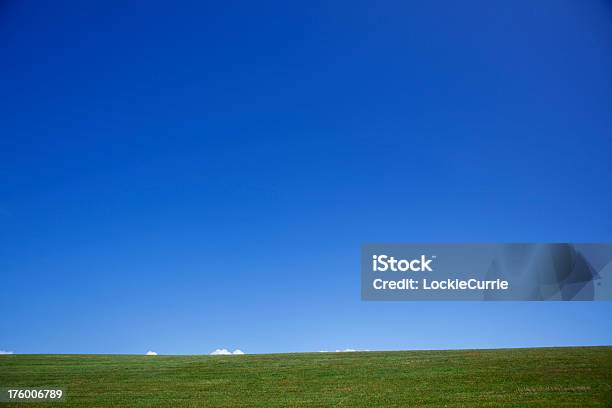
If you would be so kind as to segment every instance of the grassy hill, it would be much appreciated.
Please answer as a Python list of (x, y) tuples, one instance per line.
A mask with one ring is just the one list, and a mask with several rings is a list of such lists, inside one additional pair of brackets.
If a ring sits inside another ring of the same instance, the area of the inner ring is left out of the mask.
[[(343, 407), (476, 406), (549, 407), (553, 406), (610, 407), (612, 400), (612, 347), (479, 350), (277, 354), (273, 355), (217, 356), (51, 355), (0, 355), (0, 387), (29, 387), (52, 386), (65, 388), (67, 396), (65, 402), (53, 404), (60, 407), (265, 407), (308, 407), (339, 406)], [(21, 404), (30, 407), (52, 406), (46, 403)], [(7, 407), (17, 404), (0, 404)]]

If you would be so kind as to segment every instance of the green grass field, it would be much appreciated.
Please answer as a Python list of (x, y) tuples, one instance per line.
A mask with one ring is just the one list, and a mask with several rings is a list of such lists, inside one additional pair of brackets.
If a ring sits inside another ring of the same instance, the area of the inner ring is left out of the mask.
[[(479, 350), (277, 354), (273, 355), (217, 356), (149, 356), (109, 355), (0, 355), (0, 387), (63, 387), (66, 391), (66, 401), (52, 405), (63, 407), (304, 407), (340, 406), (345, 407), (394, 407), (427, 406), (467, 407), (478, 406), (545, 407), (564, 406), (587, 407), (610, 407), (612, 399), (612, 347)], [(20, 404), (30, 407), (52, 406), (50, 403)], [(18, 406), (6, 403), (0, 406)]]

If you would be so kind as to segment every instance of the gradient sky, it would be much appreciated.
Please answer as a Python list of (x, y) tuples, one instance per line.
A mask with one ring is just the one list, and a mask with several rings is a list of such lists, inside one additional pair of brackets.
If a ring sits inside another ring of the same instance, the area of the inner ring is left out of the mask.
[(360, 302), (359, 250), (367, 242), (612, 242), (612, 5), (609, 1), (421, 2), (389, 1), (226, 2), (42, 2), (0, 1), (0, 309), (2, 313), (0, 349), (23, 353), (208, 353), (217, 348), (239, 348), (248, 353), (356, 349), (423, 349), (612, 344), (612, 302)]

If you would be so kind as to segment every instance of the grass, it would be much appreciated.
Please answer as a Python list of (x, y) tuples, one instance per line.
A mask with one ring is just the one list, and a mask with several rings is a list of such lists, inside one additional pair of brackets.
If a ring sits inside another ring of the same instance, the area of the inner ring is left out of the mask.
[[(150, 356), (110, 355), (0, 355), (0, 387), (62, 387), (67, 395), (65, 402), (54, 403), (21, 404), (30, 407), (56, 406), (63, 407), (245, 407), (406, 407), (410, 406), (483, 407), (612, 407), (612, 347), (574, 347), (566, 348), (332, 353), (311, 353), (229, 356)], [(0, 407), (19, 406), (6, 403)]]

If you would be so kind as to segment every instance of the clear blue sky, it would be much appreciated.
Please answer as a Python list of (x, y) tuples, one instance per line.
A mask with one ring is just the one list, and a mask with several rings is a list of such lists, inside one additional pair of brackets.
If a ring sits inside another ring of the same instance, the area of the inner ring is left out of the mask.
[(612, 5), (609, 1), (423, 2), (334, 2), (298, 2), (57, 2), (4, 1), (0, 3), (0, 291), (0, 349), (24, 353), (204, 353), (223, 347), (253, 352), (312, 351), (337, 348), (382, 349), (501, 347), (612, 344), (612, 303), (480, 303), (366, 303), (359, 300), (359, 253), (362, 242), (401, 242), (612, 241)]

